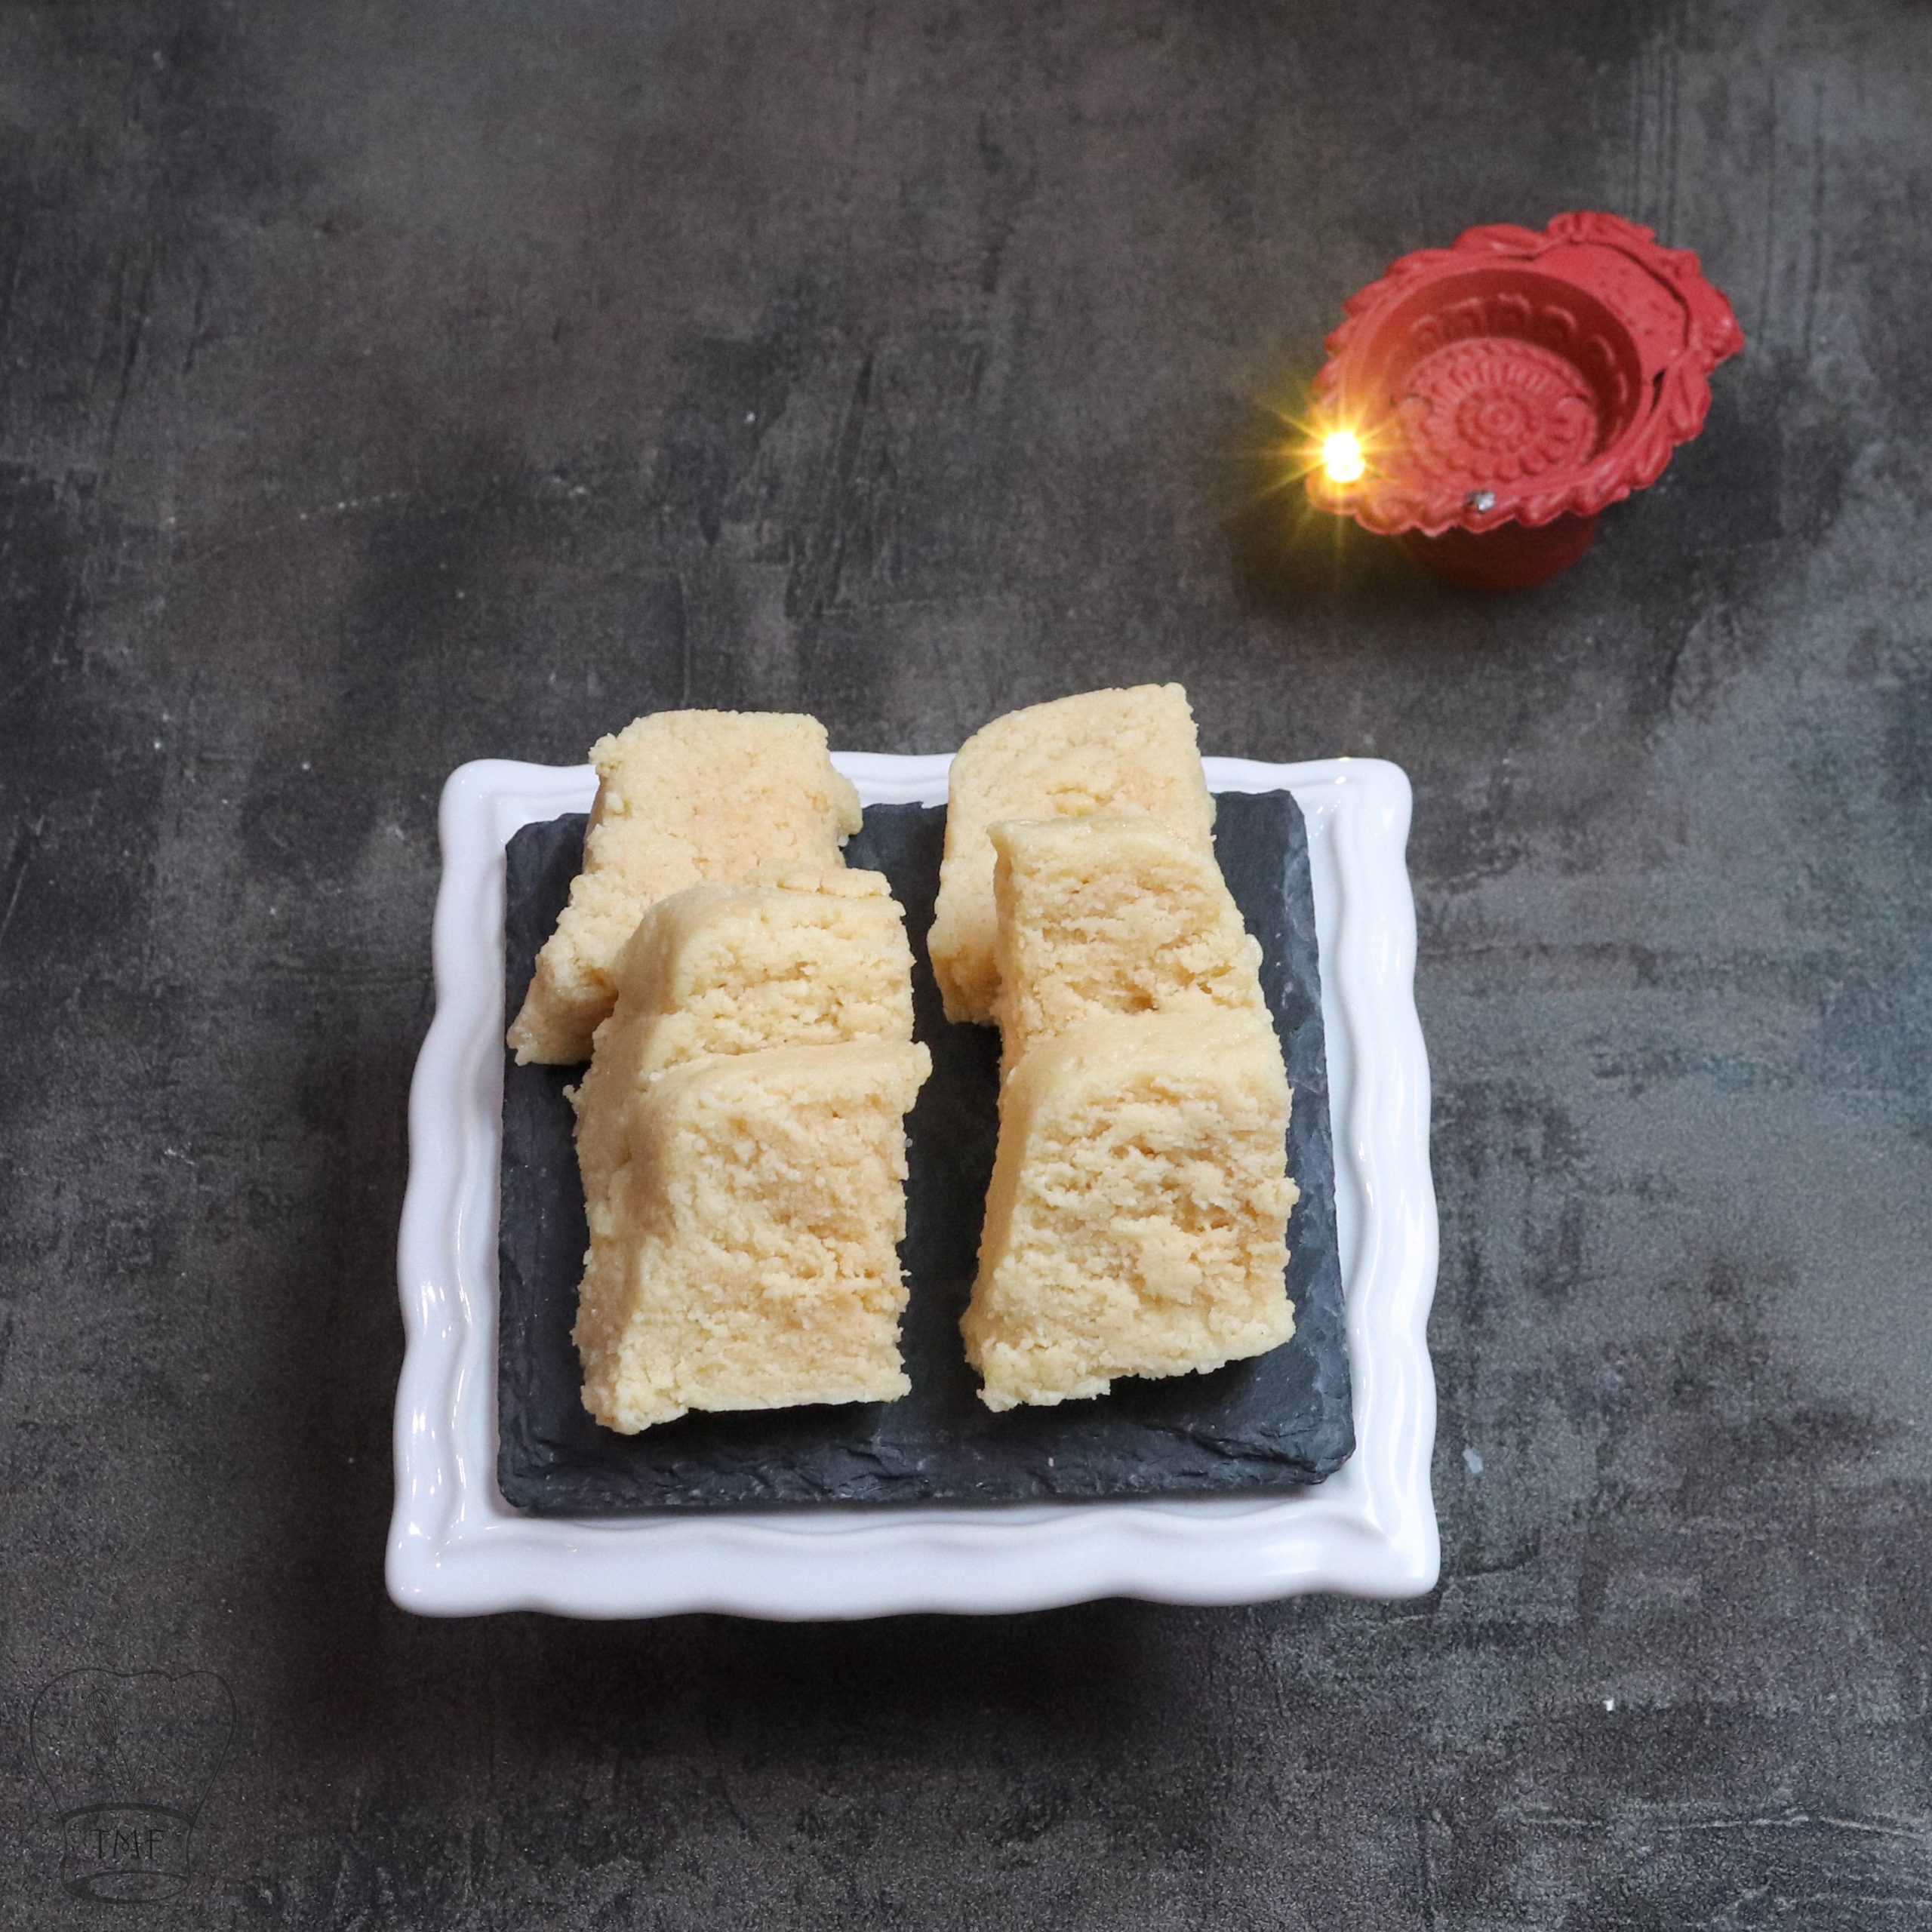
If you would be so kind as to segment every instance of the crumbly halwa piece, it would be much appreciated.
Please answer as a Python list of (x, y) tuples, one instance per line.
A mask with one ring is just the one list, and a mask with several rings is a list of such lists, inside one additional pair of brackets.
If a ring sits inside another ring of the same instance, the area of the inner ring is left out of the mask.
[(1192, 714), (1182, 687), (1172, 684), (1088, 692), (1011, 713), (991, 721), (962, 745), (951, 764), (941, 881), (928, 946), (949, 1018), (987, 1023), (994, 1020), (998, 982), (993, 881), (995, 856), (988, 829), (999, 820), (1135, 811), (1149, 812), (1178, 836), (1211, 853), (1214, 806), (1204, 780)]
[(1004, 1091), (998, 1152), (971, 1304), (961, 1324), (969, 1360), (983, 1376), (982, 1400), (992, 1410), (1105, 1394), (1114, 1377), (1201, 1372), (1273, 1349), (1293, 1333), (1293, 1312), (1284, 1288), (1286, 1220), (1297, 1192), (1284, 1168), (1290, 1093), (1277, 1036), (1266, 1020), (1244, 1012), (1208, 1011), (1101, 1017), (1038, 1044), (1021, 1060)]
[(588, 1203), (595, 1204), (625, 1156), (624, 1137), (631, 1100), (666, 1069), (704, 1055), (744, 1054), (780, 1045), (829, 1044), (866, 1037), (910, 1041), (912, 1035), (912, 961), (902, 911), (879, 872), (842, 869), (783, 875), (766, 883), (691, 885), (657, 902), (646, 913), (614, 963), (616, 1006), (596, 1029), (590, 1066), (574, 1094), (578, 1155)]
[(1035, 1043), (1100, 1015), (1216, 1008), (1266, 1013), (1259, 975), (1262, 949), (1246, 928), (1213, 854), (1171, 832), (1152, 817), (1097, 814), (1082, 817), (1001, 822), (989, 829), (996, 860), (998, 1014), (1008, 1072)]
[(843, 840), (860, 828), (862, 815), (854, 789), (831, 764), (823, 726), (805, 715), (682, 711), (641, 717), (591, 749), (600, 784), (587, 833), (583, 864), (555, 932), (540, 951), (531, 986), (507, 1036), (519, 1063), (577, 1063), (589, 1057), (594, 1032), (616, 998), (611, 971), (617, 955), (652, 903), (700, 881), (740, 881), (771, 866), (836, 868)]
[(592, 1247), (574, 1334), (585, 1368), (584, 1405), (600, 1423), (625, 1434), (672, 1420), (691, 1409), (731, 1410), (896, 1399), (909, 1389), (899, 1352), (898, 1323), (907, 1297), (896, 1249), (905, 1229), (906, 1146), (903, 1119), (931, 1068), (924, 1045), (870, 1040), (695, 1059), (667, 1069), (634, 1103), (631, 1155), (591, 1218)]

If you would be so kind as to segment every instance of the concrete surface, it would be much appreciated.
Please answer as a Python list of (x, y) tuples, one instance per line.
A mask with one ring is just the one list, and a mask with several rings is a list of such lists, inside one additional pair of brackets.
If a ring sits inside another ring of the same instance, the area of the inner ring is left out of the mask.
[[(101, 1921), (59, 1887), (60, 1829), (26, 1740), (40, 1687), (73, 1666), (218, 1672), (237, 1721), (195, 1836), (192, 1889), (124, 1923), (282, 1927), (1922, 1927), (1931, 1924), (1932, 1097), (1932, 16), (1920, 5), (1016, 4), (934, 7), (8, 2), (0, 11), (0, 1232), (5, 1564), (0, 1657), (0, 1924), (42, 1929)], [(450, 766), (484, 753), (564, 761), (635, 710), (677, 703), (811, 707), (850, 748), (943, 749), (996, 710), (1100, 681), (1183, 678), (1214, 751), (1271, 757), (1374, 752), (1410, 769), (1445, 1250), (1437, 1317), (1444, 1583), (1427, 1601), (1188, 1613), (1120, 1603), (1013, 1621), (838, 1628), (412, 1623), (381, 1593), (406, 1081), (426, 1016), (435, 792)], [(1267, 405), (1292, 399), (1344, 297), (1401, 250), (1580, 205), (1621, 210), (1700, 250), (1748, 331), (1702, 441), (1556, 586), (1500, 603), (1457, 596), (1253, 500)]]

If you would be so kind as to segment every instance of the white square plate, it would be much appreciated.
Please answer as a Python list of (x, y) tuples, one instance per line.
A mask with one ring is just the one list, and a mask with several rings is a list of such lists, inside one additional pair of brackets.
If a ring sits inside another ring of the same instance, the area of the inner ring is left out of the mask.
[[(503, 1048), (504, 846), (524, 824), (591, 807), (593, 771), (488, 760), (461, 766), (445, 786), (439, 819), (445, 867), (433, 924), (437, 1008), (417, 1065), (410, 1105), (411, 1171), (401, 1226), (398, 1276), (408, 1339), (395, 1415), (396, 1494), (386, 1572), (393, 1601), (420, 1614), (459, 1615), (515, 1610), (619, 1618), (708, 1610), (776, 1618), (853, 1617), (916, 1611), (1014, 1612), (1118, 1595), (1203, 1604), (1246, 1602), (1321, 1590), (1392, 1598), (1421, 1594), (1436, 1580), (1439, 1546), (1429, 1477), (1436, 1402), (1425, 1331), (1437, 1269), (1437, 1217), (1428, 1158), (1429, 1075), (1412, 992), (1416, 928), (1404, 856), (1411, 806), (1407, 777), (1388, 762), (1346, 759), (1290, 765), (1207, 758), (1214, 791), (1292, 790), (1306, 818), (1322, 976), (1342, 1262), (1358, 1447), (1352, 1460), (1317, 1488), (1279, 1497), (958, 1507), (870, 1508), (577, 1520), (526, 1517), (506, 1503), (496, 1484), (497, 1206)], [(839, 754), (864, 803), (944, 801), (948, 758)]]

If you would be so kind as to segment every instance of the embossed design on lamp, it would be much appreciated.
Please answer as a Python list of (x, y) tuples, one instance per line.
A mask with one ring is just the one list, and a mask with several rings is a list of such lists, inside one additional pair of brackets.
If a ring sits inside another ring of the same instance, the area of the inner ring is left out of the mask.
[[(1351, 299), (1315, 386), (1321, 455), (1306, 483), (1315, 504), (1390, 536), (1444, 577), (1475, 588), (1503, 589), (1540, 582), (1569, 567), (1589, 545), (1601, 509), (1657, 480), (1677, 445), (1700, 433), (1710, 405), (1709, 372), (1744, 343), (1728, 300), (1705, 278), (1694, 253), (1660, 247), (1651, 229), (1604, 213), (1561, 214), (1541, 232), (1505, 224), (1469, 229), (1450, 248), (1411, 253)], [(1344, 444), (1353, 459), (1332, 460)]]

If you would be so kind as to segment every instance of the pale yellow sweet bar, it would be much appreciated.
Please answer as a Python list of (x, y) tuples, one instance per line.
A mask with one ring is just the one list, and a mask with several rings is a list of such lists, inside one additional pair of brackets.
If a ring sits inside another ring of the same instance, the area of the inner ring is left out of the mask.
[(1033, 1046), (1086, 1020), (1109, 1014), (1223, 1009), (1263, 1014), (1260, 944), (1248, 934), (1214, 855), (1149, 817), (1097, 814), (1088, 817), (999, 822), (989, 829), (995, 857), (997, 1005), (1008, 1072)]
[(691, 1060), (666, 1069), (636, 1103), (628, 1160), (591, 1218), (591, 1250), (574, 1335), (585, 1368), (584, 1404), (599, 1423), (626, 1434), (671, 1420), (689, 1410), (738, 1410), (896, 1399), (909, 1391), (897, 1337), (906, 1294), (896, 1248), (905, 1230), (906, 1115), (931, 1067), (924, 1045), (872, 1040)]
[(659, 901), (648, 910), (614, 963), (616, 1005), (596, 1030), (590, 1065), (574, 1094), (578, 1155), (588, 1204), (598, 1202), (623, 1161), (632, 1101), (666, 1069), (703, 1056), (745, 1054), (780, 1045), (830, 1044), (867, 1038), (909, 1041), (912, 1035), (912, 959), (902, 912), (881, 873), (843, 869), (782, 876), (767, 883), (691, 885)]
[(951, 766), (940, 886), (928, 946), (949, 1018), (987, 1023), (995, 1020), (998, 983), (994, 892), (995, 857), (989, 827), (1002, 820), (1136, 811), (1152, 814), (1177, 836), (1211, 854), (1214, 806), (1204, 780), (1192, 714), (1182, 687), (1172, 684), (1088, 692), (1011, 713), (992, 721), (962, 745)]
[(614, 1004), (615, 957), (650, 906), (672, 892), (704, 881), (742, 881), (764, 867), (837, 867), (842, 843), (862, 822), (854, 789), (831, 764), (823, 726), (805, 715), (683, 711), (645, 716), (592, 747), (600, 784), (586, 841), (585, 860), (555, 932), (540, 951), (531, 987), (506, 1037), (519, 1063), (577, 1063), (589, 1057), (594, 1030)]
[(1291, 1335), (1294, 1319), (1285, 1288), (1286, 1222), (1297, 1192), (1284, 1166), (1290, 1094), (1278, 1038), (1266, 1020), (1244, 1012), (1211, 1011), (1115, 1016), (1090, 1020), (1037, 1045), (1020, 1061), (1003, 1093), (1000, 1135), (972, 1301), (962, 1324), (968, 1359), (983, 1376), (982, 1401), (995, 1411), (1106, 1394), (1114, 1377), (1202, 1372), (1274, 1349)]

